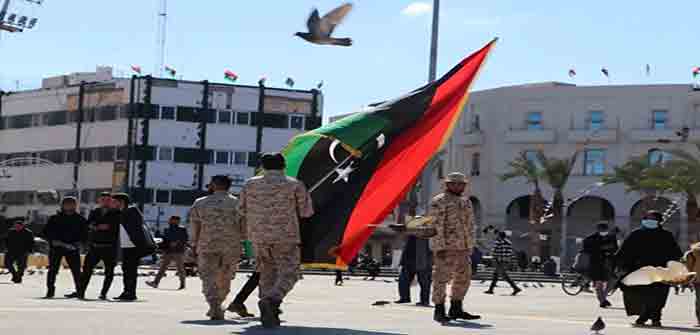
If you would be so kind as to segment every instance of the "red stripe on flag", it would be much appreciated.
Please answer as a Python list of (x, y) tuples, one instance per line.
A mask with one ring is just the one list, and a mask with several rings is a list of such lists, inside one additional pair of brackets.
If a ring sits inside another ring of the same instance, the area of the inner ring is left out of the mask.
[(339, 252), (338, 265), (348, 265), (370, 236), (377, 225), (393, 210), (408, 191), (426, 165), (450, 134), (452, 126), (461, 112), (466, 101), (465, 96), (470, 86), (495, 42), (495, 40), (461, 62), (460, 69), (438, 87), (425, 114), (413, 127), (397, 137), (389, 146), (385, 152), (382, 160), (366, 186), (351, 215), (345, 230)]

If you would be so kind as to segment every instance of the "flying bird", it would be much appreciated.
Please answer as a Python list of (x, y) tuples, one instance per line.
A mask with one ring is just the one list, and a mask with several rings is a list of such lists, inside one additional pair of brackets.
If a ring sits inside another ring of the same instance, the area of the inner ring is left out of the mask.
[(592, 331), (596, 333), (594, 334), (601, 334), (599, 333), (607, 327), (602, 319), (602, 317), (598, 317), (598, 318), (593, 324), (590, 329)]
[(313, 10), (307, 21), (308, 32), (298, 32), (294, 35), (314, 44), (327, 45), (350, 46), (352, 45), (352, 39), (348, 38), (332, 38), (331, 36), (337, 26), (342, 22), (344, 18), (352, 9), (353, 5), (350, 3), (346, 3), (336, 8), (325, 15), (321, 18), (317, 9), (313, 9)]

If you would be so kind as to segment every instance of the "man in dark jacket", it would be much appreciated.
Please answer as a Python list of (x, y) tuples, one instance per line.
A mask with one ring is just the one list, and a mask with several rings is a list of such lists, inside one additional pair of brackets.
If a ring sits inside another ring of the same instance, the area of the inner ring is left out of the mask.
[(117, 251), (119, 240), (119, 230), (121, 219), (121, 214), (112, 203), (112, 199), (109, 193), (102, 193), (98, 200), (99, 206), (91, 211), (89, 215), (88, 222), (90, 232), (88, 245), (89, 249), (84, 262), (80, 282), (80, 289), (78, 293), (80, 299), (84, 299), (85, 293), (88, 286), (95, 267), (101, 260), (104, 265), (105, 275), (101, 292), (99, 298), (101, 300), (107, 300), (107, 294), (114, 278), (114, 269), (116, 265), (117, 255)]
[(495, 241), (493, 252), (493, 257), (496, 263), (490, 288), (484, 293), (489, 294), (494, 294), (494, 290), (499, 279), (499, 275), (502, 275), (506, 281), (513, 289), (512, 295), (514, 296), (522, 291), (508, 275), (507, 268), (511, 263), (513, 259), (513, 251), (511, 242), (508, 240), (505, 232), (501, 231), (497, 233), (497, 238)]
[(32, 250), (34, 245), (34, 236), (33, 232), (25, 227), (24, 218), (19, 217), (9, 220), (14, 223), (14, 227), (8, 233), (7, 247), (8, 251), (5, 257), (5, 267), (11, 272), (13, 283), (21, 283), (23, 275), (27, 265), (27, 259), (29, 254)]
[(65, 258), (71, 271), (73, 278), (76, 291), (65, 296), (69, 298), (73, 298), (78, 297), (80, 273), (80, 244), (87, 240), (88, 232), (87, 221), (77, 211), (77, 199), (72, 197), (65, 197), (61, 203), (61, 209), (57, 214), (50, 217), (44, 230), (44, 234), (50, 246), (49, 255), (49, 269), (47, 277), (47, 293), (45, 298), (49, 299), (54, 297), (55, 291), (55, 281), (61, 265), (62, 259)]
[(617, 239), (615, 235), (609, 233), (609, 227), (607, 223), (602, 222), (597, 225), (597, 232), (587, 237), (583, 241), (583, 248), (582, 252), (589, 255), (589, 267), (587, 271), (587, 275), (593, 282), (595, 287), (598, 300), (601, 308), (607, 308), (613, 305), (607, 300), (607, 284), (613, 274), (613, 258), (618, 249)]
[(400, 299), (395, 303), (411, 303), (410, 293), (412, 280), (417, 276), (420, 289), (420, 300), (416, 305), (423, 306), (430, 306), (430, 294), (432, 271), (432, 253), (430, 249), (428, 240), (414, 235), (408, 235), (400, 260), (401, 269), (398, 286)]
[(137, 301), (136, 293), (138, 272), (138, 266), (142, 257), (152, 254), (155, 249), (155, 244), (151, 235), (144, 227), (143, 217), (140, 211), (135, 207), (129, 207), (130, 201), (130, 197), (126, 194), (122, 193), (112, 194), (112, 199), (118, 203), (114, 205), (121, 213), (121, 222), (119, 235), (122, 259), (123, 280), (124, 292), (114, 299), (124, 301)]
[(157, 288), (161, 280), (165, 275), (167, 269), (171, 262), (175, 262), (180, 279), (180, 285), (179, 290), (185, 289), (186, 274), (184, 267), (184, 255), (186, 244), (189, 239), (187, 229), (180, 226), (181, 218), (178, 216), (172, 216), (169, 220), (169, 228), (165, 229), (162, 247), (164, 250), (164, 254), (161, 259), (160, 268), (154, 280), (146, 283), (148, 285), (154, 288)]

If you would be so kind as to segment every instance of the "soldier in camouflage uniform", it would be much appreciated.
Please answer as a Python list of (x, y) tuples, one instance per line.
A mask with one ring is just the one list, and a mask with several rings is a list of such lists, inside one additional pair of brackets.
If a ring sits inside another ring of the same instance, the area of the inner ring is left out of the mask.
[[(454, 319), (476, 320), (481, 317), (464, 312), (462, 303), (470, 285), (471, 277), (471, 267), (469, 259), (474, 245), (475, 236), (472, 207), (470, 200), (464, 196), (468, 181), (466, 176), (460, 173), (450, 173), (445, 182), (445, 191), (432, 199), (428, 215), (434, 218), (434, 227), (437, 234), (430, 239), (431, 248), (434, 254), (433, 283), (433, 293), (432, 300), (435, 305), (434, 320), (442, 323)], [(446, 292), (446, 286), (451, 281), (451, 304), (448, 317), (445, 310)]]
[(239, 211), (246, 222), (250, 239), (254, 245), (256, 260), (260, 275), (259, 290), (260, 298), (259, 305), (263, 327), (279, 327), (279, 305), (298, 280), (298, 271), (300, 267), (300, 226), (299, 218), (307, 218), (313, 216), (312, 201), (304, 184), (284, 174), (285, 164), (284, 158), (279, 152), (261, 156), (264, 172), (262, 176), (253, 177), (247, 181), (240, 193)]
[(214, 193), (196, 200), (189, 214), (189, 221), (192, 227), (192, 247), (197, 257), (199, 275), (202, 281), (203, 293), (210, 307), (207, 315), (213, 320), (224, 320), (224, 314), (222, 304), (229, 292), (231, 281), (236, 272), (241, 252), (241, 240), (245, 238), (245, 229), (244, 222), (237, 211), (238, 199), (228, 192), (232, 181), (226, 176), (213, 176), (211, 184), (214, 188)]

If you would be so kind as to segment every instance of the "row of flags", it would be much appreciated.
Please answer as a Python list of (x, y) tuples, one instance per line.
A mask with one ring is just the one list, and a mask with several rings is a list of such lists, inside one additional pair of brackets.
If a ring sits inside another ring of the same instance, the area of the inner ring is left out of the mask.
[[(234, 83), (240, 78), (236, 73), (228, 69), (224, 71), (224, 80), (229, 82)], [(174, 79), (177, 74), (176, 69), (171, 66), (166, 65), (164, 68), (165, 72)], [(287, 77), (284, 84), (291, 88), (295, 87), (295, 82), (293, 78)], [(141, 66), (137, 65), (131, 65), (131, 70), (135, 73), (142, 75), (142, 70)], [(258, 85), (264, 85), (267, 79), (267, 76), (262, 76), (258, 81)], [(317, 89), (322, 89), (324, 82), (322, 81), (317, 84)]]
[[(697, 78), (700, 74), (700, 66), (694, 66), (696, 67), (692, 67), (691, 71), (693, 78)], [(610, 73), (608, 69), (606, 67), (602, 67), (600, 71), (604, 76), (608, 78), (610, 77)], [(577, 74), (576, 70), (572, 68), (568, 70), (568, 75), (570, 78), (574, 78)], [(645, 72), (647, 76), (651, 76), (651, 66), (647, 63), (645, 67)]]

